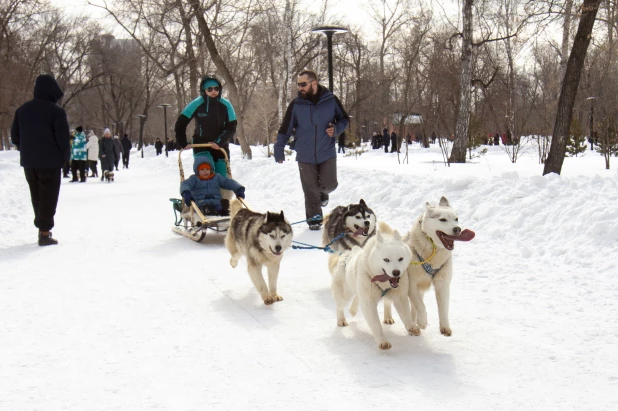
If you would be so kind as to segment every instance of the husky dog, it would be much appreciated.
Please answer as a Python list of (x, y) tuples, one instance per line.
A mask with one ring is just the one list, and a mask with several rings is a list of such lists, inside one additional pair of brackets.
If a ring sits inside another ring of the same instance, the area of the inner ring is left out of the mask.
[(414, 324), (411, 314), (408, 297), (409, 281), (406, 270), (410, 263), (412, 256), (409, 248), (403, 241), (397, 230), (393, 231), (385, 222), (380, 222), (380, 228), (376, 235), (368, 240), (363, 248), (356, 246), (351, 250), (339, 255), (333, 254), (329, 259), (329, 267), (332, 277), (332, 291), (337, 307), (337, 326), (348, 326), (344, 313), (344, 308), (352, 298), (355, 298), (349, 310), (353, 317), (357, 311), (359, 302), (364, 316), (375, 339), (381, 349), (385, 350), (392, 347), (384, 335), (380, 322), (377, 306), (381, 298), (385, 297), (393, 301), (398, 312), (409, 334), (416, 335), (420, 334), (420, 329)]
[[(438, 307), (440, 331), (444, 336), (451, 336), (452, 332), (448, 317), (450, 286), (453, 268), (452, 253), (454, 246), (454, 241), (471, 241), (476, 234), (472, 231), (467, 229), (462, 231), (459, 225), (458, 217), (445, 197), (441, 197), (439, 204), (435, 206), (427, 203), (425, 211), (415, 223), (410, 231), (404, 236), (403, 240), (410, 248), (413, 255), (412, 262), (407, 271), (409, 278), (409, 295), (413, 320), (421, 329), (425, 329), (427, 325), (427, 314), (425, 305), (423, 301), (423, 295), (433, 283)], [(390, 307), (385, 303), (385, 323), (393, 323)]]
[(114, 181), (114, 172), (112, 171), (105, 171), (104, 173), (104, 177), (107, 182), (109, 183)]
[(342, 233), (346, 233), (343, 237), (333, 243), (330, 247), (334, 250), (342, 252), (350, 250), (355, 246), (363, 246), (367, 240), (375, 234), (376, 222), (376, 217), (374, 213), (366, 204), (362, 198), (358, 204), (351, 204), (347, 206), (339, 206), (332, 210), (330, 214), (324, 218), (323, 246), (325, 246)]
[[(240, 201), (235, 198), (230, 205), (231, 222), (225, 240), (225, 245), (231, 255), (230, 263), (232, 267), (236, 267), (240, 258), (244, 255), (247, 261), (249, 275), (256, 289), (260, 294), (265, 304), (269, 305), (277, 301), (281, 301), (282, 297), (277, 294), (277, 281), (283, 252), (291, 246), (293, 233), (292, 227), (284, 217), (283, 210), (279, 213), (269, 213), (263, 214), (244, 209)], [(265, 282), (262, 273), (262, 265), (267, 267), (268, 279), (268, 287)]]

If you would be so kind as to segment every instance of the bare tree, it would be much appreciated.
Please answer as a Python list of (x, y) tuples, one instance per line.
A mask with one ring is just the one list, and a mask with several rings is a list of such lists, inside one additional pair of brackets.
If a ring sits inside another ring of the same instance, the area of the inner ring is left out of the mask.
[(600, 0), (584, 0), (581, 9), (581, 16), (578, 29), (568, 61), (559, 99), (556, 118), (550, 149), (547, 160), (544, 167), (543, 175), (554, 172), (560, 174), (565, 155), (568, 135), (572, 119), (573, 109), (581, 75), (583, 65), (590, 42), (596, 16), (599, 8)]

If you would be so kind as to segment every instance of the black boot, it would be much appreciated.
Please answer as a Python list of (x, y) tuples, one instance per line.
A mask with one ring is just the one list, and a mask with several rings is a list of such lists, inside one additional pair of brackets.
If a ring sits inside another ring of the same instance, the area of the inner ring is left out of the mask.
[(52, 238), (52, 233), (48, 231), (48, 234), (44, 234), (41, 232), (39, 232), (38, 243), (39, 246), (57, 245), (58, 241)]
[(222, 210), (220, 214), (223, 216), (229, 216), (229, 209), (230, 203), (228, 199), (223, 199), (222, 198), (221, 203)]

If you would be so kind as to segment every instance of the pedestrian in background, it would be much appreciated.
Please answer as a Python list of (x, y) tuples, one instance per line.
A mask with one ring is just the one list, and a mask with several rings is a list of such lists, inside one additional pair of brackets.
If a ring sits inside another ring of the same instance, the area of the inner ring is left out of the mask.
[(128, 139), (128, 134), (125, 133), (121, 141), (122, 147), (122, 156), (123, 168), (129, 168), (129, 160), (131, 148), (132, 148), (132, 144), (129, 138)]
[(70, 140), (69, 126), (65, 110), (59, 106), (58, 102), (64, 94), (54, 77), (48, 74), (37, 76), (34, 88), (34, 98), (20, 106), (16, 111), (11, 129), (11, 140), (20, 152), (20, 164), (24, 169), (25, 176), (29, 186), (32, 205), (34, 212), (34, 224), (38, 229), (38, 245), (43, 246), (59, 244), (57, 240), (53, 238), (50, 230), (54, 227), (54, 221), (62, 177), (61, 170), (70, 155)]
[(99, 153), (99, 140), (92, 129), (88, 134), (88, 141), (86, 145), (87, 153), (87, 157), (88, 163), (90, 167), (91, 173), (88, 177), (98, 177), (98, 169), (97, 169)]
[(114, 162), (115, 170), (118, 171), (118, 167), (120, 160), (121, 153), (123, 152), (122, 143), (121, 143), (118, 135), (115, 135), (113, 139), (114, 147), (114, 153), (115, 157)]
[(79, 182), (86, 182), (87, 164), (87, 151), (86, 147), (87, 143), (85, 134), (82, 126), (78, 126), (75, 130), (75, 134), (71, 148), (71, 162), (72, 178), (70, 182), (78, 182), (78, 171), (79, 173)]

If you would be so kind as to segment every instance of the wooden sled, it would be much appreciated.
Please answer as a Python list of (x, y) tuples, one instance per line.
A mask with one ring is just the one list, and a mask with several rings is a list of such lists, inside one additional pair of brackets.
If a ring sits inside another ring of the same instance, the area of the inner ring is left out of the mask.
[[(190, 239), (199, 243), (205, 238), (207, 230), (211, 230), (217, 232), (226, 232), (229, 226), (230, 216), (209, 215), (205, 215), (194, 201), (191, 202), (191, 206), (187, 208), (182, 199), (170, 198), (173, 206), (175, 217), (175, 223), (171, 230)], [(228, 178), (232, 178), (231, 169), (226, 151), (222, 148), (219, 148), (224, 157), (228, 174)], [(181, 147), (178, 158), (180, 174), (180, 180), (181, 184), (185, 180), (181, 157), (183, 150)], [(212, 147), (212, 144), (192, 144), (191, 147), (201, 148), (202, 147)]]

